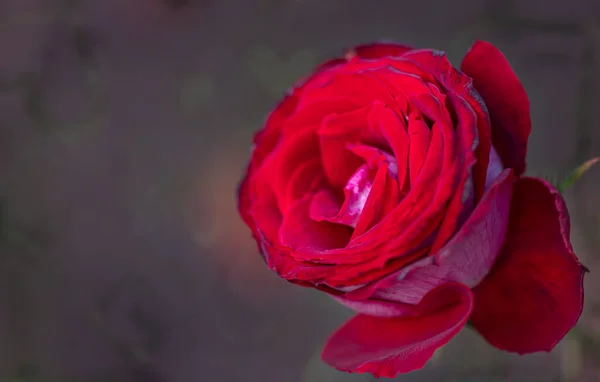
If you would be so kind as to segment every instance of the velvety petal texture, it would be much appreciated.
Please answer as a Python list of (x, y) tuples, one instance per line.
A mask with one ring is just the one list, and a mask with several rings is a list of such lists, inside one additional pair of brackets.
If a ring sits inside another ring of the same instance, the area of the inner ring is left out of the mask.
[(238, 207), (268, 267), (289, 282), (325, 292), (336, 301), (359, 313), (328, 339), (322, 360), (341, 370), (390, 377), (422, 368), (437, 349), (452, 339), (468, 321), (493, 345), (508, 351), (524, 353), (551, 349), (578, 320), (582, 307), (584, 267), (577, 260), (570, 245), (568, 215), (563, 199), (554, 188), (542, 180), (523, 177), (530, 128), (529, 103), (524, 89), (504, 55), (490, 43), (476, 41), (463, 60), (461, 71), (453, 67), (444, 53), (433, 49), (418, 49), (390, 42), (358, 45), (316, 67), (314, 72), (296, 83), (270, 115), (263, 129), (255, 135), (253, 152), (238, 191)]
[(578, 321), (583, 307), (583, 277), (586, 269), (575, 257), (569, 239), (569, 217), (564, 200), (555, 188), (543, 180), (535, 178), (523, 178), (516, 181), (511, 209), (511, 217), (503, 249), (491, 272), (483, 282), (474, 289), (476, 304), (471, 320), (475, 328), (493, 345), (501, 349), (522, 354), (543, 351), (550, 351)]
[(484, 99), (490, 114), (492, 125), (492, 141), (505, 166), (514, 169), (516, 175), (520, 175), (525, 172), (526, 164), (527, 143), (531, 130), (530, 107), (529, 100), (524, 88), (518, 79), (505, 56), (493, 45), (487, 42), (477, 41), (466, 55), (461, 66), (462, 71), (473, 79), (474, 86)]
[(325, 362), (341, 370), (359, 373), (369, 372), (375, 376), (392, 378), (401, 373), (407, 373), (422, 368), (432, 356), (436, 349), (445, 344), (464, 327), (473, 308), (473, 298), (470, 288), (457, 284), (446, 284), (435, 289), (425, 296), (419, 304), (412, 307), (410, 314), (399, 317), (385, 318), (361, 314), (355, 316), (330, 337), (324, 349), (322, 357)]

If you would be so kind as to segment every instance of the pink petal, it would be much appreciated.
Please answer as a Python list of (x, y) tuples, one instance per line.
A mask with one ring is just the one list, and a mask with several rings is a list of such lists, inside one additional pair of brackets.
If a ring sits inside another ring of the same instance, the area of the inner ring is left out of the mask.
[(509, 226), (504, 246), (490, 274), (474, 290), (476, 302), (472, 318), (473, 325), (491, 344), (501, 349), (522, 354), (540, 351), (550, 351), (578, 321), (583, 307), (583, 277), (586, 269), (574, 255), (569, 239), (569, 217), (564, 200), (556, 189), (544, 180), (533, 178), (522, 178), (515, 183)]
[(360, 215), (356, 223), (355, 229), (350, 240), (354, 239), (370, 229), (382, 219), (393, 209), (397, 206), (399, 197), (398, 184), (394, 175), (389, 168), (390, 164), (384, 163), (378, 169), (371, 188)]
[(345, 198), (343, 204), (339, 202), (332, 190), (320, 190), (313, 198), (310, 207), (310, 216), (313, 220), (320, 221), (327, 221), (346, 225), (354, 228), (364, 207), (372, 187), (376, 171), (371, 169), (366, 165), (362, 165), (350, 178), (344, 189), (344, 194)]
[(502, 172), (505, 168), (497, 152), (493, 146), (490, 151), (489, 163), (488, 168), (485, 185), (486, 191), (493, 182)]
[(513, 168), (517, 177), (525, 171), (526, 165), (527, 142), (531, 131), (530, 106), (528, 98), (524, 88), (504, 55), (493, 45), (487, 42), (478, 41), (472, 47), (464, 58), (461, 67), (464, 73), (472, 78), (475, 88), (483, 98), (488, 109), (491, 121), (492, 131), (492, 141), (506, 168)]
[(401, 373), (407, 373), (422, 368), (438, 348), (450, 341), (465, 325), (473, 307), (473, 299), (470, 289), (460, 284), (451, 283), (439, 287), (426, 295), (413, 312), (413, 316), (385, 318), (360, 314), (350, 320), (329, 338), (322, 355), (323, 361), (339, 370), (357, 373), (371, 373), (377, 377), (385, 377), (392, 378)]

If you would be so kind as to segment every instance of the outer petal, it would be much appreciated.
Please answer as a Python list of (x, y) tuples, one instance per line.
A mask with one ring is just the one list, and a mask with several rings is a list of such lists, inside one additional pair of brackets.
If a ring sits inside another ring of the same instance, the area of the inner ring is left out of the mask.
[(540, 351), (550, 351), (577, 322), (581, 313), (583, 304), (583, 277), (585, 270), (573, 253), (569, 238), (569, 216), (564, 201), (556, 189), (543, 180), (534, 178), (523, 178), (516, 182), (511, 209), (511, 217), (504, 247), (492, 271), (483, 282), (474, 289), (476, 301), (471, 323), (493, 345), (501, 349), (522, 354)]
[(494, 46), (487, 42), (477, 41), (466, 55), (461, 66), (462, 71), (473, 79), (474, 86), (483, 98), (490, 114), (492, 129), (492, 141), (505, 166), (514, 169), (517, 176), (521, 175), (525, 170), (526, 165), (525, 161), (528, 138), (531, 131), (530, 108), (529, 101), (525, 90), (504, 55)]
[(466, 323), (473, 308), (473, 297), (469, 288), (460, 284), (450, 283), (436, 289), (427, 295), (415, 308), (413, 316), (386, 318), (359, 314), (349, 321), (330, 337), (324, 349), (322, 356), (323, 361), (340, 370), (359, 373), (371, 373), (378, 377), (394, 377), (401, 373), (407, 373), (422, 368), (431, 357), (436, 349), (444, 345), (460, 331)]
[(265, 128), (256, 133), (254, 137), (254, 147), (252, 148), (251, 157), (244, 176), (237, 189), (237, 206), (241, 216), (245, 223), (250, 227), (253, 232), (253, 236), (256, 237), (255, 228), (255, 223), (250, 214), (251, 206), (253, 202), (253, 190), (251, 185), (252, 177), (256, 171), (275, 148), (279, 140), (283, 123), (296, 109), (298, 98), (296, 94), (292, 93), (284, 98), (270, 115), (267, 120)]
[(375, 42), (373, 43), (359, 45), (352, 48), (346, 53), (346, 57), (350, 58), (357, 56), (362, 59), (376, 59), (388, 56), (400, 56), (406, 52), (411, 50), (414, 48), (392, 42)]

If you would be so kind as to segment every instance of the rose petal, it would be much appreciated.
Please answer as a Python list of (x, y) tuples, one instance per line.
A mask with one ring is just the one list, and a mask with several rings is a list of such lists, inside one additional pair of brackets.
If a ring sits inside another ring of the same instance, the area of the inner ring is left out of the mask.
[[(339, 266), (347, 264), (365, 263), (366, 259), (372, 263), (370, 268), (378, 268), (393, 258), (397, 258), (402, 255), (404, 251), (414, 251), (414, 245), (410, 246), (414, 234), (421, 234), (428, 230), (430, 224), (435, 225), (430, 219), (423, 222), (411, 234), (409, 240), (404, 239), (403, 229), (415, 221), (419, 214), (431, 204), (430, 202), (436, 193), (436, 189), (432, 189), (431, 185), (436, 183), (443, 166), (443, 158), (450, 154), (444, 141), (452, 142), (451, 133), (444, 128), (435, 128), (432, 132), (431, 144), (417, 184), (409, 194), (399, 203), (406, 205), (406, 208), (398, 207), (385, 217), (375, 229), (366, 232), (343, 249), (330, 250), (325, 253), (312, 253), (296, 254), (315, 262), (320, 258), (326, 258), (328, 262), (334, 262)], [(342, 284), (348, 281), (344, 271), (336, 274)], [(381, 237), (392, 238), (389, 242), (382, 243)], [(398, 249), (403, 243), (408, 247)], [(382, 244), (389, 248), (381, 248)]]
[(410, 137), (409, 159), (409, 163), (410, 185), (414, 184), (421, 170), (427, 154), (431, 140), (431, 131), (419, 113), (413, 113), (409, 116), (408, 129), (408, 133)]
[(348, 113), (338, 114), (333, 114), (325, 118), (319, 131), (319, 144), (324, 171), (331, 184), (335, 188), (341, 188), (345, 186), (347, 181), (363, 162), (362, 159), (348, 149), (348, 144), (361, 142), (368, 143), (375, 145), (386, 143), (381, 137), (378, 142), (375, 134), (369, 132), (367, 118), (368, 114), (371, 109), (371, 104), (364, 107)]
[(432, 356), (435, 350), (449, 342), (465, 325), (473, 307), (473, 299), (470, 289), (459, 284), (451, 283), (440, 287), (425, 296), (416, 308), (414, 317), (385, 318), (359, 314), (350, 320), (329, 338), (322, 355), (323, 361), (340, 370), (358, 373), (371, 373), (377, 377), (385, 377), (392, 378), (401, 373), (407, 373), (422, 368)]
[(583, 305), (583, 277), (585, 270), (574, 254), (569, 239), (569, 218), (565, 203), (558, 191), (544, 180), (533, 178), (522, 178), (516, 182), (511, 209), (510, 221), (504, 246), (491, 272), (474, 290), (476, 303), (472, 318), (473, 325), (489, 343), (501, 349), (522, 354), (540, 351), (550, 351), (578, 321)]
[(395, 167), (395, 171), (398, 182), (399, 188), (403, 189), (407, 177), (408, 165), (409, 139), (406, 127), (397, 114), (392, 110), (383, 106), (381, 103), (373, 107), (368, 117), (369, 124), (372, 130), (377, 128), (385, 138), (393, 153)]
[(402, 269), (394, 275), (377, 283), (371, 287), (377, 289), (372, 297), (387, 300), (415, 304), (427, 293), (434, 288), (447, 282), (458, 282), (471, 287), (477, 285), (486, 275), (492, 267), (502, 245), (507, 226), (513, 183), (512, 169), (507, 169), (488, 190), (469, 218), (455, 236), (437, 253), (416, 262)]
[(328, 77), (326, 81), (313, 82), (303, 90), (302, 97), (298, 102), (298, 108), (303, 107), (306, 103), (311, 103), (317, 100), (323, 100), (339, 98), (345, 98), (347, 102), (360, 104), (365, 106), (371, 104), (375, 100), (379, 100), (385, 104), (394, 104), (394, 99), (385, 84), (379, 83), (359, 72), (363, 68), (359, 65), (356, 69), (348, 65), (343, 69), (333, 71), (332, 75)]
[(344, 190), (345, 199), (341, 205), (332, 191), (328, 189), (319, 191), (312, 199), (310, 207), (310, 216), (313, 220), (320, 221), (328, 221), (334, 223), (343, 224), (354, 228), (364, 207), (374, 182), (376, 171), (371, 169), (366, 165), (362, 165), (350, 178)]
[(281, 244), (295, 250), (307, 250), (320, 252), (321, 251), (333, 248), (343, 248), (348, 242), (351, 236), (352, 232), (349, 227), (324, 221), (320, 222), (310, 219), (309, 212), (311, 200), (310, 195), (293, 203), (283, 218), (279, 233)]
[(370, 229), (390, 212), (394, 208), (397, 206), (399, 195), (398, 184), (396, 180), (395, 174), (390, 171), (388, 163), (382, 163), (377, 171), (371, 188), (352, 235), (351, 240), (354, 239)]
[(372, 43), (359, 45), (350, 49), (345, 56), (350, 58), (356, 56), (362, 59), (375, 59), (387, 56), (400, 56), (406, 52), (412, 50), (412, 47), (391, 42), (376, 42)]
[(406, 53), (402, 58), (413, 60), (418, 63), (425, 69), (434, 74), (437, 80), (447, 92), (453, 91), (466, 100), (474, 110), (477, 116), (478, 144), (475, 153), (477, 160), (473, 168), (473, 178), (475, 193), (475, 201), (478, 202), (484, 193), (485, 181), (491, 143), (491, 135), (490, 120), (486, 106), (481, 96), (475, 89), (470, 78), (454, 68), (443, 52), (434, 50), (422, 50), (414, 50)]
[(494, 181), (502, 172), (505, 168), (497, 152), (493, 146), (490, 151), (490, 156), (488, 168), (485, 185), (486, 185), (486, 191)]
[(238, 186), (237, 193), (237, 206), (241, 216), (245, 223), (255, 232), (255, 223), (250, 215), (253, 193), (251, 185), (251, 179), (256, 171), (262, 164), (267, 157), (274, 149), (280, 138), (283, 123), (295, 110), (298, 102), (297, 93), (292, 93), (283, 99), (269, 116), (267, 120), (265, 128), (257, 132), (254, 137), (254, 146), (252, 150), (250, 161), (245, 172), (245, 176)]
[(471, 48), (464, 58), (461, 67), (464, 73), (471, 77), (475, 88), (484, 99), (490, 115), (492, 130), (492, 141), (502, 160), (505, 167), (514, 169), (517, 176), (525, 172), (526, 164), (527, 143), (531, 130), (530, 107), (528, 98), (524, 88), (504, 55), (493, 45), (487, 42), (478, 41)]
[(269, 181), (278, 200), (278, 204), (281, 211), (285, 211), (290, 207), (286, 205), (286, 196), (289, 185), (290, 179), (294, 176), (295, 170), (307, 163), (319, 158), (319, 141), (315, 129), (306, 129), (281, 142), (264, 162), (256, 176), (262, 176)]
[(363, 106), (347, 98), (341, 97), (312, 100), (303, 104), (295, 110), (294, 114), (282, 123), (282, 137), (279, 139), (287, 139), (291, 136), (301, 131), (319, 124), (327, 117), (334, 114), (342, 114), (351, 112)]
[(293, 172), (289, 178), (285, 196), (285, 205), (286, 207), (292, 204), (297, 200), (308, 194), (313, 192), (325, 183), (325, 179), (323, 173), (320, 158), (315, 158), (299, 165)]
[(460, 175), (460, 179), (446, 210), (445, 216), (431, 248), (431, 253), (437, 253), (439, 249), (443, 247), (472, 212), (475, 206), (474, 201), (472, 175), (472, 166), (477, 162), (474, 154), (477, 144), (477, 121), (475, 112), (466, 101), (455, 93), (448, 93), (448, 99), (456, 114), (456, 138), (455, 142), (457, 146), (456, 152), (459, 157)]
[(278, 207), (278, 200), (267, 180), (263, 178), (259, 177), (253, 181), (252, 186), (254, 195), (251, 206), (248, 212), (249, 216), (252, 220), (261, 230), (261, 235), (270, 240), (277, 241), (279, 236), (279, 230), (283, 220), (282, 214)]
[(331, 189), (327, 188), (323, 188), (315, 193), (311, 201), (309, 209), (309, 214), (310, 218), (316, 221), (330, 221), (335, 220), (336, 223), (344, 224), (343, 221), (351, 222), (355, 216), (343, 214), (340, 212), (342, 204)]
[(365, 144), (359, 143), (357, 144), (347, 144), (348, 149), (364, 160), (369, 169), (377, 169), (381, 164), (386, 163), (390, 172), (396, 179), (399, 171), (396, 158), (385, 151), (373, 146)]

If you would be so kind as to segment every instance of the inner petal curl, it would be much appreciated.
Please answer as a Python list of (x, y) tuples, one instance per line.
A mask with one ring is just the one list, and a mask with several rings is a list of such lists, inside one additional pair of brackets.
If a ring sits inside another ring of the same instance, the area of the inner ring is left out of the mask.
[(335, 195), (334, 192), (328, 189), (324, 189), (315, 194), (311, 202), (310, 209), (310, 216), (313, 220), (320, 221), (328, 221), (334, 223), (343, 224), (354, 228), (364, 207), (372, 187), (375, 175), (375, 171), (371, 169), (365, 164), (360, 167), (349, 179), (344, 189), (344, 200), (341, 204), (339, 200)]

